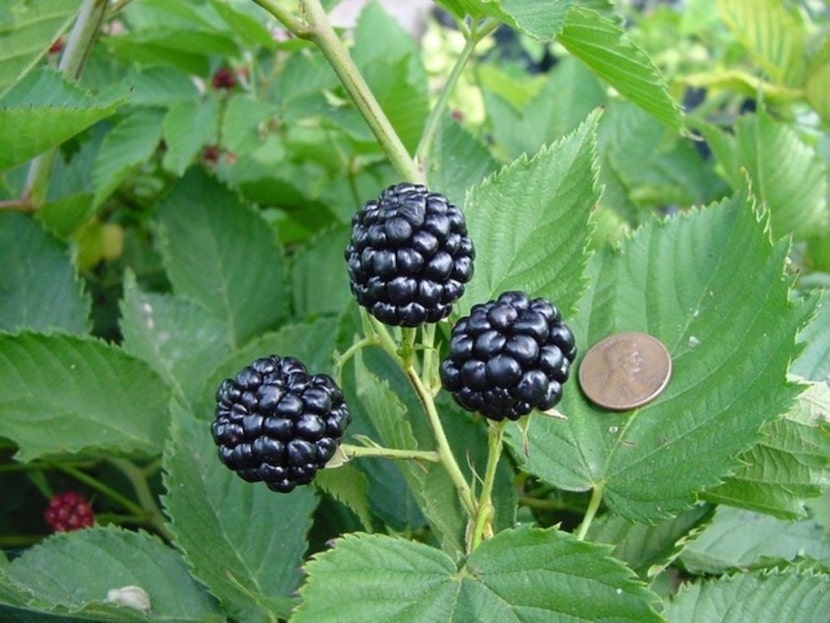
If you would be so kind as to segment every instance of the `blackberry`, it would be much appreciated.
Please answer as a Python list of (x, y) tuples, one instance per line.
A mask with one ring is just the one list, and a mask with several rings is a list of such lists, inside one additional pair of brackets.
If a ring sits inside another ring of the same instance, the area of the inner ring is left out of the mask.
[(476, 411), (490, 419), (500, 421), (505, 418), (515, 420), (535, 409), (546, 410), (558, 403), (562, 395), (562, 387), (569, 377), (569, 369), (577, 353), (573, 333), (562, 321), (560, 311), (550, 302), (542, 298), (530, 299), (525, 293), (512, 291), (501, 294), (496, 300), (472, 306), (470, 315), (460, 319), (452, 329), (448, 357), (441, 363), (440, 374), (443, 387), (451, 393), (458, 404), (470, 411)]
[(63, 532), (77, 530), (94, 525), (94, 513), (91, 505), (85, 496), (73, 491), (67, 491), (51, 497), (43, 517), (54, 532)]
[(295, 358), (272, 355), (254, 361), (239, 372), (234, 378), (222, 381), (216, 392), (216, 416), (211, 425), (211, 430), (221, 461), (245, 480), (251, 482), (264, 481), (271, 490), (288, 493), (297, 486), (310, 483), (316, 474), (334, 455), (351, 417), (341, 391), (332, 378), (324, 374), (309, 375), (304, 365)]
[(345, 252), (351, 289), (358, 302), (380, 321), (388, 325), (415, 327), (425, 322), (434, 323), (449, 315), (452, 305), (464, 292), (464, 286), (473, 276), (474, 247), (467, 235), (466, 225), (462, 212), (444, 196), (430, 191), (422, 185), (402, 183), (388, 187), (377, 199), (369, 201), (353, 216), (351, 238)]

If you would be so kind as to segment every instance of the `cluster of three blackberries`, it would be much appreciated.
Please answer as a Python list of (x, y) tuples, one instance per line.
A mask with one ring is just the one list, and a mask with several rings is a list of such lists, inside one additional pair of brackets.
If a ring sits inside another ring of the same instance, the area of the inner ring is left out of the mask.
[[(345, 252), (351, 289), (358, 303), (385, 325), (412, 327), (445, 319), (472, 277), (475, 253), (462, 212), (442, 195), (417, 184), (402, 183), (388, 188), (353, 216), (350, 241)], [(219, 386), (213, 432), (222, 461), (246, 480), (263, 480), (276, 491), (290, 491), (295, 485), (308, 483), (333, 455), (351, 418), (341, 393), (330, 377), (321, 374), (310, 376), (295, 359), (272, 356), (258, 360)], [(460, 406), (494, 420), (517, 419), (535, 409), (548, 410), (558, 402), (576, 352), (574, 337), (555, 306), (547, 300), (512, 291), (501, 294), (496, 300), (473, 305), (469, 315), (459, 320), (452, 329), (448, 355), (439, 368), (442, 384)]]

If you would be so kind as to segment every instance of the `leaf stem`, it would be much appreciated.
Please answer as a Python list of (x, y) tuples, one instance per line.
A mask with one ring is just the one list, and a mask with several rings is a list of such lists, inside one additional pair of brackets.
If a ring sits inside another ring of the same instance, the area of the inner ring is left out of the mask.
[(420, 376), (412, 366), (407, 366), (404, 371), (414, 387), (423, 405), (434, 434), (438, 454), (441, 462), (447, 471), (457, 490), (462, 503), (471, 518), (475, 518), (477, 506), (469, 485), (464, 476), (451, 450), (431, 393), (421, 380)]
[(591, 497), (582, 522), (576, 534), (577, 539), (581, 541), (584, 540), (601, 503), (605, 486), (605, 482), (601, 482), (596, 484), (592, 492)]
[(427, 165), (432, 147), (443, 117), (447, 109), (450, 97), (468, 61), (478, 43), (498, 26), (498, 21), (483, 22), (481, 28), (474, 27), (469, 31), (463, 31), (466, 38), (464, 47), (458, 56), (446, 80), (437, 100), (428, 117), (418, 146), (416, 150), (416, 161), (420, 164), (422, 169), (427, 170)]
[[(416, 183), (423, 183), (424, 175), (412, 158), (374, 96), (364, 78), (352, 60), (345, 46), (333, 29), (319, 0), (301, 0), (309, 27), (305, 36), (316, 44), (326, 58), (367, 123), (392, 164), (404, 180)], [(255, 0), (270, 12), (272, 2), (265, 0)], [(278, 19), (282, 19), (279, 14), (271, 12)]]
[(429, 451), (398, 449), (375, 446), (370, 446), (366, 447), (347, 444), (341, 444), (340, 449), (349, 459), (369, 457), (377, 457), (386, 458), (394, 460), (424, 460), (432, 462), (442, 462), (438, 452), (434, 451)]
[(498, 464), (501, 456), (503, 445), (503, 435), (505, 422), (488, 421), (488, 459), (481, 493), (479, 497), (470, 544), (470, 551), (474, 550), (484, 539), (490, 538), (493, 534), (492, 521), (495, 513), (492, 501), (492, 493)]
[(85, 484), (115, 502), (134, 515), (140, 515), (147, 516), (147, 512), (142, 507), (120, 493), (84, 472), (70, 465), (58, 463), (49, 463), (50, 467), (67, 474), (76, 480)]

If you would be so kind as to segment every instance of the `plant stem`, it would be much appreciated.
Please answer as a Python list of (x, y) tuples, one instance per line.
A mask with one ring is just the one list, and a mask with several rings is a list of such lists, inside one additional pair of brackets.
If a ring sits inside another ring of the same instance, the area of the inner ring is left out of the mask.
[[(58, 68), (66, 78), (74, 82), (78, 79), (107, 11), (108, 0), (85, 0), (69, 35)], [(22, 201), (31, 203), (35, 210), (45, 201), (48, 188), (49, 177), (58, 148), (51, 148), (31, 161), (23, 191)]]
[[(413, 160), (369, 88), (364, 78), (353, 62), (345, 46), (333, 29), (319, 0), (301, 0), (310, 26), (305, 37), (312, 41), (319, 47), (364, 118), (392, 164), (404, 180), (416, 183), (423, 183), (424, 175)], [(263, 0), (254, 0), (270, 11), (270, 3)], [(272, 13), (279, 20), (279, 15)]]
[(51, 467), (67, 474), (97, 491), (118, 504), (131, 513), (137, 515), (148, 515), (142, 507), (113, 489), (94, 478), (70, 465), (55, 463), (50, 465)]
[(494, 509), (492, 503), (492, 493), (498, 464), (502, 453), (505, 421), (499, 422), (489, 421), (488, 434), (488, 459), (481, 494), (478, 501), (476, 515), (470, 545), (470, 551), (474, 550), (483, 540), (491, 537), (493, 533), (492, 522), (494, 515)]
[(435, 104), (427, 120), (418, 146), (416, 150), (416, 161), (420, 164), (422, 169), (426, 170), (429, 157), (433, 144), (442, 120), (448, 106), (449, 99), (463, 71), (477, 44), (497, 27), (498, 21), (490, 21), (483, 24), (480, 29), (474, 28), (470, 31), (464, 33), (466, 37), (465, 45), (458, 57), (450, 72)]
[(398, 449), (388, 448), (376, 446), (370, 446), (366, 447), (347, 444), (341, 444), (340, 449), (348, 458), (378, 457), (396, 460), (424, 460), (434, 462), (440, 462), (441, 458), (438, 452), (434, 451), (429, 451)]
[(459, 494), (460, 499), (472, 520), (476, 515), (476, 503), (469, 486), (451, 450), (433, 400), (432, 394), (423, 383), (415, 369), (411, 366), (405, 368), (406, 375), (415, 388), (424, 407), (435, 438), (440, 461), (445, 467)]
[(602, 499), (605, 485), (604, 481), (595, 485), (585, 515), (576, 535), (577, 539), (581, 541), (584, 540), (595, 516), (600, 506)]
[(309, 33), (308, 28), (293, 16), (289, 11), (284, 8), (275, 0), (252, 0), (257, 4), (277, 19), (286, 29), (299, 38), (307, 38)]
[(141, 469), (131, 462), (123, 459), (115, 458), (110, 458), (109, 461), (123, 473), (129, 480), (141, 505), (140, 512), (146, 515), (151, 526), (164, 538), (168, 541), (172, 541), (172, 537), (166, 527), (163, 514), (157, 504), (155, 498), (150, 490), (145, 476)]
[(435, 394), (435, 389), (437, 379), (437, 375), (435, 370), (436, 354), (434, 343), (436, 328), (436, 323), (429, 323), (423, 326), (422, 337), (422, 342), (423, 352), (421, 377), (424, 384), (429, 389), (430, 393)]

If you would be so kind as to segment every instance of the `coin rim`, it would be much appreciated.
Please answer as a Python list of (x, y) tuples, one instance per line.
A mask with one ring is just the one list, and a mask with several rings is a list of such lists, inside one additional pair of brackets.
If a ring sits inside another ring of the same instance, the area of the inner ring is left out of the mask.
[[(605, 409), (618, 412), (633, 410), (652, 402), (660, 396), (667, 386), (671, 378), (673, 370), (673, 363), (671, 355), (666, 346), (659, 338), (646, 333), (635, 331), (625, 331), (606, 336), (594, 343), (580, 360), (578, 375), (579, 386), (582, 393), (592, 404)], [(665, 354), (668, 361), (668, 369), (664, 380), (657, 388), (646, 397), (642, 399), (623, 406), (617, 406), (606, 404), (592, 397), (590, 393), (585, 390), (582, 371), (585, 360), (597, 346), (612, 338), (626, 337), (633, 336), (644, 337), (656, 343)]]

